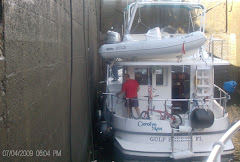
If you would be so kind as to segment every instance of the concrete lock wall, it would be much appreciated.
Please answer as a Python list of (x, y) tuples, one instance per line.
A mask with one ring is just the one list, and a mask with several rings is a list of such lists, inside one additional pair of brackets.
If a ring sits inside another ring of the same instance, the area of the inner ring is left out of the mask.
[[(98, 44), (99, 2), (94, 0), (1, 0), (0, 41), (0, 161), (17, 161), (21, 160), (28, 161), (86, 161), (89, 157), (89, 144), (91, 117), (91, 112), (93, 105), (94, 98), (96, 85), (98, 78), (98, 59), (97, 54)], [(4, 150), (28, 150), (33, 151), (33, 155), (29, 157), (23, 156), (19, 156), (9, 157), (3, 156)], [(60, 152), (62, 156), (54, 156), (54, 150)]]

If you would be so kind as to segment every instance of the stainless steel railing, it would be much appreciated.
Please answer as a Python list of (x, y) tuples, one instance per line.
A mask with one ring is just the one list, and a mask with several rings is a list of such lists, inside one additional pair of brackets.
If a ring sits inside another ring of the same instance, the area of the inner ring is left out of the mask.
[[(220, 42), (221, 43), (220, 48), (220, 56), (219, 56), (221, 59), (222, 61), (223, 57), (223, 44), (224, 40), (220, 39), (216, 39), (212, 37), (214, 36), (212, 34), (209, 40), (208, 38), (208, 41), (205, 47), (206, 50), (208, 50), (208, 53), (212, 59), (212, 61), (214, 61), (213, 57), (215, 56), (213, 55), (216, 55), (215, 51), (217, 51), (216, 49), (219, 47), (215, 45), (216, 42)], [(218, 49), (218, 54), (219, 54), (219, 50)]]
[[(220, 87), (216, 86), (216, 88), (219, 88), (222, 94), (224, 94), (225, 95), (218, 98), (204, 99), (197, 98), (185, 99), (164, 99), (156, 98), (151, 100), (151, 102), (162, 102), (163, 105), (165, 109), (166, 112), (166, 110), (169, 106), (167, 103), (175, 101), (180, 102), (188, 102), (188, 112), (191, 112), (194, 107), (195, 109), (196, 105), (194, 103), (198, 102), (198, 103), (202, 103), (203, 108), (207, 109), (208, 107), (206, 102), (211, 100), (215, 100), (221, 102), (222, 102), (223, 112), (222, 116), (224, 116), (224, 115), (227, 111), (226, 107), (226, 103), (228, 99), (230, 96), (223, 90)], [(103, 93), (103, 95), (108, 95), (108, 107), (114, 111), (115, 107), (114, 105), (117, 104), (117, 103), (118, 100), (115, 99), (119, 99), (124, 100), (124, 98), (119, 96), (117, 96), (111, 93)], [(144, 101), (149, 102), (148, 99), (136, 99), (139, 101)], [(201, 105), (197, 104), (199, 106)], [(189, 115), (191, 114), (189, 113), (188, 113)], [(189, 116), (188, 117), (189, 119)]]
[(216, 98), (216, 100), (219, 104), (220, 105), (223, 107), (223, 117), (226, 111), (227, 113), (227, 102), (230, 98), (231, 99), (230, 95), (222, 89), (216, 85), (214, 83), (214, 88), (216, 88), (218, 90), (219, 94), (219, 98)]
[(221, 160), (221, 153), (223, 152), (224, 148), (224, 146), (226, 143), (231, 137), (231, 136), (239, 130), (240, 130), (240, 120), (230, 128), (220, 139), (216, 144), (215, 142), (215, 145), (210, 155), (207, 160), (207, 162), (220, 162)]

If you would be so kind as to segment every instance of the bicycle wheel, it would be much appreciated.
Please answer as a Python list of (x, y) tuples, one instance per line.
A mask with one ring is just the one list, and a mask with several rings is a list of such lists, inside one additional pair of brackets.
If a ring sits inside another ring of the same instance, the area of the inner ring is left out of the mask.
[(170, 124), (172, 128), (178, 128), (182, 123), (182, 118), (177, 114), (171, 114), (171, 116), (168, 116), (168, 120), (170, 121)]
[(140, 115), (140, 119), (150, 119), (148, 111), (143, 111)]

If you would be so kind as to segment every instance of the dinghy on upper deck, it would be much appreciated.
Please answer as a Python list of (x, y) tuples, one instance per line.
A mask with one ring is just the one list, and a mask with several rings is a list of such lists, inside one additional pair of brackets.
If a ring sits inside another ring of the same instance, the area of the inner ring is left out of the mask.
[[(158, 27), (148, 31), (146, 34), (128, 34), (124, 36), (123, 42), (120, 43), (108, 44), (103, 45), (99, 50), (99, 54), (100, 54), (102, 58), (107, 59), (121, 58), (128, 59), (152, 59), (175, 58), (179, 56), (187, 57), (192, 55), (198, 52), (199, 48), (206, 42), (206, 38), (202, 32), (198, 31), (190, 33), (191, 34), (182, 35), (163, 33), (160, 32), (160, 28)], [(117, 33), (116, 36), (117, 39)]]
[[(128, 59), (174, 59), (181, 57), (188, 57), (198, 52), (200, 48), (205, 44), (206, 38), (204, 34), (204, 15), (198, 15), (202, 17), (198, 25), (195, 25), (192, 15), (195, 10), (203, 11), (205, 7), (200, 4), (171, 1), (171, 2), (162, 1), (158, 2), (154, 1), (141, 1), (137, 0), (136, 3), (131, 3), (124, 11), (124, 15), (123, 36), (122, 40), (119, 33), (112, 31), (108, 31), (105, 40), (105, 44), (101, 46), (98, 52), (102, 58), (108, 60), (112, 60), (117, 58)], [(182, 30), (187, 27), (183, 25), (180, 30), (173, 17), (170, 23), (166, 23), (168, 20), (161, 19), (157, 14), (157, 10), (171, 9), (169, 8), (175, 8), (179, 9), (179, 13), (184, 10), (189, 13), (188, 17), (182, 16), (186, 19), (183, 19), (180, 23), (184, 24), (188, 18), (189, 23), (189, 27), (188, 31)], [(143, 26), (144, 30), (137, 30), (139, 26)], [(149, 23), (153, 18), (156, 24)], [(149, 13), (156, 13), (156, 15), (152, 14), (149, 18)], [(205, 14), (204, 12), (201, 13)]]

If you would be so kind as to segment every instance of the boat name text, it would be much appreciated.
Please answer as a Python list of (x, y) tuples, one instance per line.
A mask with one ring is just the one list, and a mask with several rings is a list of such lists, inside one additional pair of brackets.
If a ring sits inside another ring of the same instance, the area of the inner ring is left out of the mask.
[(193, 34), (189, 34), (183, 37), (181, 38), (184, 39), (189, 37), (193, 37)]
[[(171, 142), (172, 138), (170, 137), (150, 137), (150, 141), (155, 142)], [(191, 140), (191, 138), (191, 137), (186, 136), (183, 136), (179, 137), (174, 137), (174, 142), (186, 142)], [(203, 141), (202, 137), (200, 136), (196, 136), (198, 137), (194, 137), (192, 140), (199, 141)]]
[(162, 131), (162, 128), (157, 126), (157, 124), (155, 123), (149, 122), (145, 122), (139, 121), (138, 124), (139, 127), (151, 127), (152, 129), (152, 131), (157, 131), (155, 132)]
[(126, 49), (126, 46), (119, 46), (115, 48), (117, 49), (116, 50)]
[(106, 48), (106, 50), (114, 50), (114, 48)]

